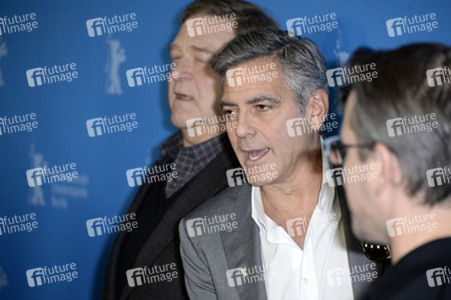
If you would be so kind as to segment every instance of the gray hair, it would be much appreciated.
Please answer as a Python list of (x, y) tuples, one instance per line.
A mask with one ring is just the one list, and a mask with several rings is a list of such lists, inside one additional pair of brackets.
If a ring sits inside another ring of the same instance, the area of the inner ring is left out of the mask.
[(217, 57), (212, 66), (214, 71), (220, 75), (222, 89), (224, 85), (224, 78), (227, 70), (232, 67), (237, 65), (254, 59), (274, 56), (279, 64), (282, 66), (282, 70), (288, 81), (288, 85), (296, 97), (299, 104), (301, 113), (303, 114), (308, 100), (318, 89), (323, 89), (327, 92), (326, 68), (325, 59), (313, 42), (307, 39), (295, 36), (290, 36), (287, 31), (268, 28), (269, 29), (257, 30), (246, 33), (237, 37), (229, 43)]
[[(367, 49), (361, 49), (356, 52), (351, 60), (350, 65), (363, 65), (374, 62), (379, 76), (371, 82), (356, 82), (349, 87), (357, 93), (357, 101), (350, 120), (351, 127), (356, 134), (359, 143), (373, 143), (378, 142), (385, 145), (398, 157), (403, 173), (403, 183), (407, 192), (412, 196), (421, 193), (425, 194), (424, 203), (432, 205), (439, 203), (451, 195), (451, 184), (446, 183), (440, 186), (430, 187), (427, 180), (426, 172), (431, 169), (450, 166), (451, 148), (451, 84), (446, 83), (432, 87), (428, 85), (426, 71), (436, 68), (451, 67), (451, 48), (440, 44), (413, 44), (395, 50), (374, 52)], [(397, 136), (389, 136), (386, 122), (391, 119), (425, 115), (435, 113), (438, 124), (438, 128), (428, 131), (411, 134), (407, 133)], [(359, 149), (360, 159), (366, 159), (369, 149)]]

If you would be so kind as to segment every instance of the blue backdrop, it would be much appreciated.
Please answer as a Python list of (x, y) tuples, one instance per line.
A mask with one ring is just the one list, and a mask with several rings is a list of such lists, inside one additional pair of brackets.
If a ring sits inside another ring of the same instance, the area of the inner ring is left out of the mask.
[[(140, 85), (127, 79), (127, 70), (169, 64), (168, 48), (179, 28), (179, 16), (189, 1), (174, 0), (157, 2), (143, 1), (25, 1), (2, 0), (0, 6), (0, 263), (0, 299), (100, 299), (106, 262), (115, 234), (107, 234), (91, 237), (86, 226), (87, 220), (124, 214), (138, 188), (128, 186), (126, 170), (151, 164), (157, 159), (159, 146), (175, 129), (169, 121), (166, 81)], [(289, 19), (335, 14), (336, 28), (314, 33), (301, 29), (298, 33), (315, 41), (328, 62), (328, 68), (335, 68), (345, 63), (354, 50), (361, 46), (384, 49), (396, 47), (408, 43), (424, 41), (451, 44), (451, 4), (450, 0), (368, 1), (325, 1), (278, 0), (255, 2), (264, 7), (285, 30)], [(423, 31), (410, 33), (392, 19), (427, 15), (432, 27)], [(116, 132), (101, 132), (93, 119), (104, 118), (117, 122)], [(59, 273), (58, 282), (41, 284), (40, 275), (43, 269), (51, 273), (56, 264)], [(98, 17), (110, 24), (110, 34), (100, 27)], [(59, 173), (57, 182), (49, 182), (51, 173)], [(122, 120), (128, 113), (128, 120)]]

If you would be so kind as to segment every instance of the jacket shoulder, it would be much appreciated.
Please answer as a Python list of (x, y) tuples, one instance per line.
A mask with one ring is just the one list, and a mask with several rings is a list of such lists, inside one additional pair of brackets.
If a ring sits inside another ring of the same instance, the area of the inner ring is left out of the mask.
[(219, 193), (215, 196), (207, 200), (194, 210), (184, 217), (184, 219), (188, 219), (213, 215), (227, 213), (231, 211), (241, 211), (245, 210), (248, 205), (250, 208), (251, 192), (251, 186), (247, 184), (240, 185), (242, 186), (229, 187)]

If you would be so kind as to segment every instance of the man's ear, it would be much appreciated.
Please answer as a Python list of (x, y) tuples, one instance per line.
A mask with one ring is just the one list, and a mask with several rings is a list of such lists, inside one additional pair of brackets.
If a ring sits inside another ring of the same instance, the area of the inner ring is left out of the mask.
[(381, 143), (376, 143), (373, 150), (373, 158), (376, 165), (377, 177), (375, 181), (376, 183), (375, 190), (376, 196), (382, 196), (387, 192), (391, 193), (390, 190), (396, 186), (400, 185), (402, 182), (403, 174), (401, 166), (398, 157), (393, 153), (389, 150), (387, 146)]
[(325, 119), (326, 119), (329, 108), (329, 100), (328, 95), (326, 91), (322, 89), (318, 89), (310, 98), (307, 103), (306, 108), (305, 117), (309, 122), (310, 126), (312, 130), (319, 131)]

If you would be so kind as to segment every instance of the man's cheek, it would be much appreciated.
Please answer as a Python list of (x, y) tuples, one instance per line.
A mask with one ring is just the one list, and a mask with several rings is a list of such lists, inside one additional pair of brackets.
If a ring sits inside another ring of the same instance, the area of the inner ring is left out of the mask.
[(235, 134), (235, 130), (229, 130), (231, 131), (227, 131), (228, 137), (233, 149), (235, 153), (239, 153), (237, 142), (236, 136)]

